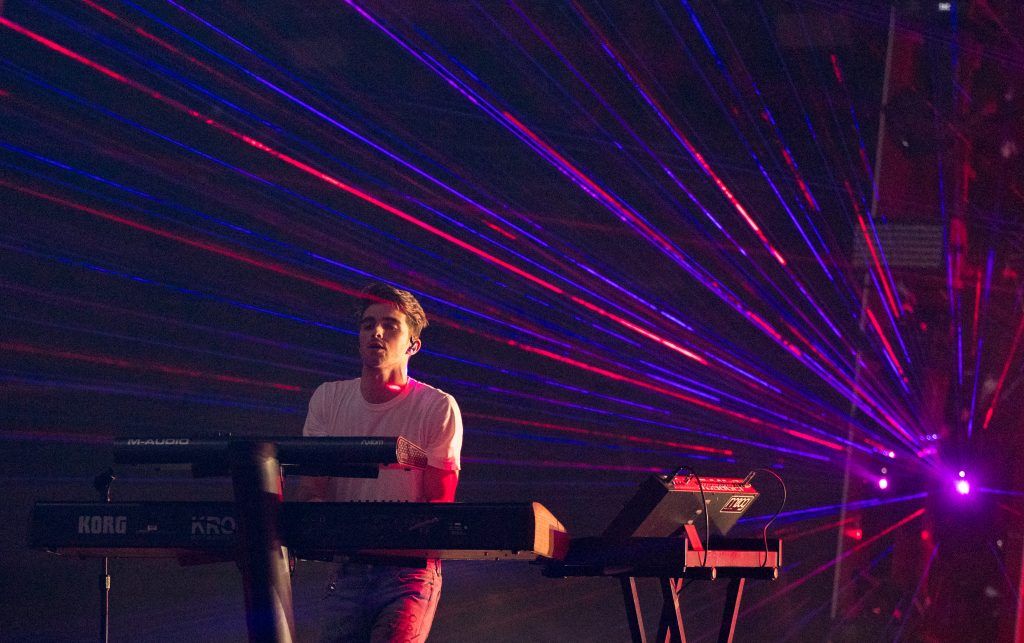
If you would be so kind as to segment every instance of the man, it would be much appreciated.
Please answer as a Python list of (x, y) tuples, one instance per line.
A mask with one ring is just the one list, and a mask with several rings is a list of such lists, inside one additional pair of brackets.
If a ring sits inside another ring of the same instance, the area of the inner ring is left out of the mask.
[[(450, 395), (408, 377), (408, 361), (423, 345), (419, 334), (428, 325), (423, 309), (411, 293), (377, 282), (363, 289), (359, 315), (359, 353), (362, 363), (361, 378), (324, 383), (316, 389), (310, 401), (304, 436), (404, 436), (427, 451), (427, 468), (421, 471), (381, 470), (379, 478), (308, 478), (299, 489), (304, 500), (454, 502), (460, 464), (462, 422), (458, 405)], [(429, 633), (441, 589), (440, 561), (428, 560), (423, 567), (404, 567), (385, 564), (341, 563), (323, 601), (322, 636), (325, 641), (424, 641)]]

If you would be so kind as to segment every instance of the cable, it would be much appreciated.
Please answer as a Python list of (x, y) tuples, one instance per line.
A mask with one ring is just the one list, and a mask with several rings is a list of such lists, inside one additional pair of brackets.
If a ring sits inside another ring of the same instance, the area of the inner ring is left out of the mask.
[(703, 544), (704, 554), (700, 567), (707, 567), (710, 545), (710, 516), (702, 482), (700, 478), (692, 467), (684, 466), (679, 468), (673, 478), (681, 471), (686, 471), (693, 476), (697, 483), (701, 499), (701, 510), (705, 518), (705, 540)]
[(783, 495), (782, 501), (778, 509), (769, 521), (763, 526), (763, 537), (765, 557), (761, 565), (762, 568), (767, 566), (769, 554), (767, 535), (767, 531), (769, 527), (781, 513), (785, 506), (787, 498), (787, 488), (782, 478), (772, 470), (768, 468), (758, 468), (754, 471), (764, 471), (774, 476), (781, 483)]

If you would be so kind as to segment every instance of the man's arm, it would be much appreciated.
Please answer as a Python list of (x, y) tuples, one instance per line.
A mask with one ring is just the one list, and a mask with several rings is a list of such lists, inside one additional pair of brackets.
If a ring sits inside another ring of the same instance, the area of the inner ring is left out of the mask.
[[(310, 399), (302, 433), (303, 437), (323, 437), (329, 435), (328, 428), (324, 419), (324, 412), (326, 389), (327, 383), (318, 386), (314, 391)], [(324, 501), (330, 499), (331, 483), (332, 478), (326, 477), (299, 476), (299, 481), (296, 491), (296, 499), (301, 502), (318, 501)]]
[(422, 474), (421, 483), (421, 496), (425, 502), (454, 502), (459, 476), (459, 458), (462, 445), (463, 429), (460, 409), (454, 398), (446, 394), (435, 408), (433, 419), (427, 422), (438, 428), (428, 431), (429, 438), (425, 447), (428, 454), (428, 460), (437, 463), (439, 467), (428, 465)]
[(458, 470), (444, 470), (428, 465), (424, 471), (422, 480), (423, 490), (423, 498), (425, 502), (454, 502), (456, 489), (458, 482)]

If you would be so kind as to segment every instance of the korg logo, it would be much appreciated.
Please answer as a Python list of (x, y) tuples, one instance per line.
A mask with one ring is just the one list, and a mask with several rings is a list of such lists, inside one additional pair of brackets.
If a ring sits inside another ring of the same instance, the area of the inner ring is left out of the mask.
[(193, 516), (191, 523), (191, 535), (210, 536), (233, 535), (237, 529), (235, 519), (231, 516)]
[(127, 516), (96, 515), (92, 516), (86, 515), (80, 515), (78, 518), (78, 534), (127, 534)]
[(190, 439), (186, 438), (171, 438), (149, 439), (129, 438), (126, 443), (131, 446), (146, 445), (187, 445), (190, 443)]
[(752, 496), (731, 496), (722, 507), (721, 512), (726, 513), (743, 513), (755, 497)]

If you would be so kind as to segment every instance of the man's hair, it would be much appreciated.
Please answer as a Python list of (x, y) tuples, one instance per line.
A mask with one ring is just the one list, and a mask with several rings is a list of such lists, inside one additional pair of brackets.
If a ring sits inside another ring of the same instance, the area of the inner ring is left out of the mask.
[(412, 339), (418, 339), (422, 330), (428, 326), (428, 321), (424, 311), (420, 304), (413, 294), (384, 283), (373, 282), (362, 288), (360, 292), (359, 307), (356, 312), (357, 320), (361, 320), (366, 308), (376, 303), (389, 303), (394, 305), (405, 314)]

